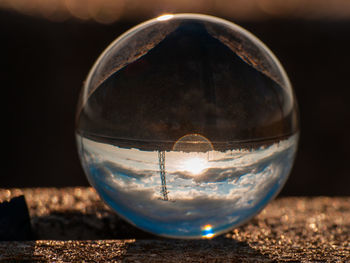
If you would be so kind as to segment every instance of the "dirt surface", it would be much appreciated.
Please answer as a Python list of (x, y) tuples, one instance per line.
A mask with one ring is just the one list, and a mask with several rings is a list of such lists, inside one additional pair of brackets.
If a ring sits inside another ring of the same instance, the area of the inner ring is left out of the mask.
[(93, 189), (89, 188), (65, 188), (61, 189), (47, 188), (37, 188), (33, 189), (0, 189), (0, 201), (4, 201), (24, 193), (29, 209), (32, 225), (36, 240), (16, 242), (0, 242), (0, 262), (118, 262), (257, 262), (350, 262), (350, 197), (333, 198), (327, 197), (308, 198), (298, 197), (281, 198), (272, 202), (256, 217), (244, 225), (222, 236), (217, 237), (211, 240), (171, 240), (159, 238), (139, 230), (122, 220), (103, 204)]

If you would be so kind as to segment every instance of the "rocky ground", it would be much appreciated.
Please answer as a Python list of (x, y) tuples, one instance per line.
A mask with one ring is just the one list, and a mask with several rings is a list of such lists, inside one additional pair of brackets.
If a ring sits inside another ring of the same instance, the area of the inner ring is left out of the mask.
[(260, 214), (244, 225), (222, 236), (217, 237), (211, 240), (171, 240), (156, 237), (135, 228), (122, 220), (107, 207), (102, 202), (92, 188), (34, 188), (32, 189), (0, 189), (0, 201), (7, 201), (16, 196), (24, 194), (29, 210), (34, 237), (33, 241), (0, 241), (0, 262), (114, 262), (254, 262), (350, 262), (350, 197), (317, 197), (313, 198), (295, 197), (288, 197), (280, 198), (270, 203)]

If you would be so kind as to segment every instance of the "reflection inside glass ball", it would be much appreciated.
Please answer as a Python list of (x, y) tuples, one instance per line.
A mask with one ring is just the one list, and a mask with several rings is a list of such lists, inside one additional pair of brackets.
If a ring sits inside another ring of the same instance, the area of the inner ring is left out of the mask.
[(187, 159), (183, 160), (181, 167), (185, 170), (183, 171), (187, 171), (195, 175), (198, 174), (205, 169), (209, 167), (208, 164), (206, 160), (200, 157), (190, 157)]
[(259, 212), (280, 190), (287, 179), (293, 163), (298, 141), (298, 123), (296, 101), (287, 76), (276, 58), (262, 43), (249, 33), (236, 25), (224, 20), (208, 16), (189, 14), (166, 15), (142, 24), (130, 30), (111, 44), (96, 62), (89, 75), (81, 94), (77, 112), (76, 138), (82, 165), (89, 181), (104, 201), (122, 217), (139, 228), (163, 236), (177, 238), (212, 238), (241, 224)]
[[(186, 172), (186, 171), (194, 175), (201, 173), (204, 170), (210, 167), (209, 160), (209, 152), (213, 150), (213, 147), (210, 141), (205, 137), (198, 134), (190, 134), (182, 137), (174, 144), (173, 151), (186, 152), (189, 154), (184, 153), (179, 161), (179, 168)], [(208, 154), (202, 154), (206, 152)]]

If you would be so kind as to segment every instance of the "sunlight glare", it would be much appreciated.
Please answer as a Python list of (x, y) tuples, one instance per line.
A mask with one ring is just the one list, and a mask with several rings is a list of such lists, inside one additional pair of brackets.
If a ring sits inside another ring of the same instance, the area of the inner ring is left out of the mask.
[(193, 158), (189, 158), (184, 161), (182, 167), (184, 170), (189, 172), (193, 174), (197, 174), (201, 173), (204, 169), (208, 168), (208, 163), (205, 159), (198, 157), (191, 157)]
[(168, 20), (172, 18), (173, 18), (174, 15), (170, 14), (164, 14), (166, 15), (162, 15), (158, 17), (157, 18), (158, 21), (163, 21)]
[(208, 224), (209, 225), (205, 225), (202, 229), (203, 233), (202, 238), (208, 239), (212, 239), (210, 238), (214, 237), (215, 234), (213, 232), (212, 226)]

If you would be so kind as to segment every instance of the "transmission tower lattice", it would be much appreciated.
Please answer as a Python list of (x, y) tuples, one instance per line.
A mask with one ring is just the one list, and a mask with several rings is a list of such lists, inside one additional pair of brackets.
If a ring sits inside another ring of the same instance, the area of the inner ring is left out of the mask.
[(163, 200), (168, 201), (168, 193), (166, 185), (165, 168), (165, 151), (158, 151), (159, 165), (160, 170), (161, 184), (162, 184), (161, 193), (163, 197)]

